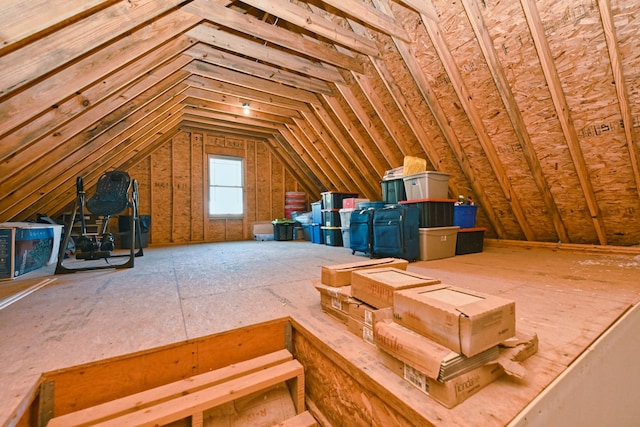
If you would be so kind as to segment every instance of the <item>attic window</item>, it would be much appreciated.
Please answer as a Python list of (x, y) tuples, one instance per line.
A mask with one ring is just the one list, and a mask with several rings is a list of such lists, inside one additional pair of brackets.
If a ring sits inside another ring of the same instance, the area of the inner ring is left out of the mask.
[(243, 160), (240, 158), (217, 156), (210, 155), (208, 160), (209, 186), (209, 191), (208, 210), (209, 216), (222, 217), (240, 217), (244, 214)]

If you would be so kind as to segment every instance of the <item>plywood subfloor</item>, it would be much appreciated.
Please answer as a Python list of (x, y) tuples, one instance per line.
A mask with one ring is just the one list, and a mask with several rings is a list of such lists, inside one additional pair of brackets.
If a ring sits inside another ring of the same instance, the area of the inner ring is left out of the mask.
[[(347, 249), (301, 242), (249, 242), (240, 242), (147, 248), (134, 269), (97, 271), (55, 276), (56, 280), (0, 311), (0, 359), (2, 363), (0, 398), (0, 422), (11, 426), (11, 414), (20, 408), (43, 372), (125, 354), (202, 336), (288, 315), (359, 366), (371, 372), (374, 380), (386, 384), (393, 393), (415, 406), (438, 425), (503, 425), (518, 413), (618, 318), (640, 299), (640, 288), (632, 278), (640, 276), (639, 256), (558, 252), (546, 249), (510, 248), (487, 246), (484, 252), (434, 261), (411, 263), (408, 270), (439, 278), (446, 283), (504, 296), (516, 300), (518, 327), (538, 333), (540, 341), (539, 353), (525, 363), (530, 376), (520, 384), (502, 378), (451, 411), (406, 385), (376, 362), (375, 348), (359, 340), (326, 316), (320, 309), (319, 296), (310, 281), (319, 278), (320, 266), (364, 259)], [(46, 267), (13, 282), (0, 282), (0, 289), (18, 288), (52, 276), (53, 267)]]

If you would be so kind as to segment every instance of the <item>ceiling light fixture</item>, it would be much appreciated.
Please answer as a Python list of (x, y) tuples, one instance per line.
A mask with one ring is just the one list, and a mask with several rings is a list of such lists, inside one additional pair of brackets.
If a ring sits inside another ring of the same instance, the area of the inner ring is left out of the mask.
[(246, 102), (244, 103), (243, 104), (243, 112), (245, 115), (249, 115), (250, 113), (250, 104)]

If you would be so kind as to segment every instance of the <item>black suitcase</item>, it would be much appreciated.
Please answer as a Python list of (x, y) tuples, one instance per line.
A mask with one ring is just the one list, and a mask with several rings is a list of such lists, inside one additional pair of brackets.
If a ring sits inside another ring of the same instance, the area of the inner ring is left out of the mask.
[(371, 208), (366, 208), (353, 211), (350, 217), (349, 235), (350, 239), (350, 247), (354, 255), (356, 251), (371, 255), (372, 220), (375, 209)]
[(372, 230), (373, 242), (371, 256), (379, 258), (384, 257), (388, 257), (401, 258), (410, 261), (415, 261), (419, 259), (419, 209), (413, 206), (393, 205), (375, 211)]

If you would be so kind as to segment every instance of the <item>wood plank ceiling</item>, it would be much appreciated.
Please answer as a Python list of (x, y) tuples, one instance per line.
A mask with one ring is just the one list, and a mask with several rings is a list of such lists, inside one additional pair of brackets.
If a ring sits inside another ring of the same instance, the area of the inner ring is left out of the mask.
[[(488, 235), (503, 239), (633, 246), (640, 243), (640, 179), (637, 128), (640, 124), (640, 4), (635, 0), (308, 0), (125, 0), (0, 0), (0, 221), (28, 219), (37, 212), (58, 213), (74, 200), (75, 178), (82, 175), (89, 186), (106, 170), (131, 167), (180, 130), (199, 129), (258, 138), (279, 155), (310, 191), (347, 190), (380, 200), (380, 177), (409, 155), (427, 158), (428, 169), (450, 173), (450, 196), (472, 195), (480, 206), (478, 223), (489, 228)], [(251, 113), (242, 114), (245, 102)]]

